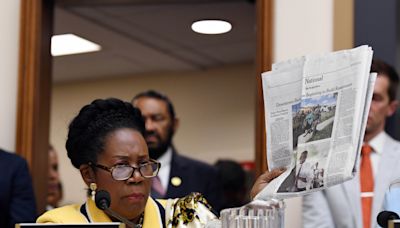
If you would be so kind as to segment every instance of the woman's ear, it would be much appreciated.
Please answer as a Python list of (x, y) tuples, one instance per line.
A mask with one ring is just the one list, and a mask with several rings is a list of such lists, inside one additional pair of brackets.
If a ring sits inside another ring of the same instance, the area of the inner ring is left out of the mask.
[(94, 171), (90, 165), (86, 164), (82, 164), (79, 168), (81, 175), (83, 179), (87, 186), (91, 185), (89, 184), (92, 183), (96, 183), (96, 177)]

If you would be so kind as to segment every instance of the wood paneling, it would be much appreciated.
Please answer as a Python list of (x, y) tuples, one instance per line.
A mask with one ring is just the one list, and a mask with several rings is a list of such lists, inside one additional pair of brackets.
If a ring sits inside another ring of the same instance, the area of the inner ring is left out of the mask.
[(336, 0), (332, 2), (334, 3), (333, 15), (333, 50), (335, 51), (345, 49), (354, 48), (354, 0)]
[(255, 158), (256, 166), (256, 172), (257, 176), (266, 170), (267, 170), (266, 149), (266, 137), (265, 126), (264, 107), (261, 77), (261, 73), (271, 69), (273, 50), (273, 6), (274, 8), (273, 0), (257, 0), (257, 55), (256, 60), (257, 68), (256, 72), (257, 86), (256, 119), (256, 154)]
[(19, 66), (18, 99), (17, 121), (16, 152), (25, 158), (29, 164), (33, 180), (33, 184), (37, 201), (38, 213), (43, 212), (46, 204), (47, 186), (49, 135), (49, 121), (51, 81), (51, 66), (50, 45), (52, 26), (53, 1), (49, 0), (23, 0), (21, 4), (20, 39)]

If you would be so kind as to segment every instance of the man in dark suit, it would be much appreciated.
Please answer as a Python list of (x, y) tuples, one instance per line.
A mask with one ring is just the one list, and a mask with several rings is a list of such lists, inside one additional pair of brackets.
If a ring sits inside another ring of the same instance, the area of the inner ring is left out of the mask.
[(150, 90), (139, 94), (133, 98), (132, 103), (135, 107), (139, 108), (144, 118), (146, 127), (146, 133), (145, 137), (149, 150), (150, 157), (161, 162), (161, 168), (157, 178), (153, 178), (152, 196), (156, 198), (171, 198), (182, 197), (192, 192), (201, 192), (216, 211), (220, 210), (222, 195), (222, 190), (217, 169), (210, 165), (178, 154), (172, 143), (172, 138), (178, 127), (178, 123), (173, 106), (168, 97), (155, 91)]
[(0, 149), (0, 223), (0, 227), (9, 228), (13, 228), (16, 223), (29, 222), (35, 222), (36, 216), (36, 207), (34, 194), (31, 179), (26, 161), (22, 158), (14, 154), (6, 152)]

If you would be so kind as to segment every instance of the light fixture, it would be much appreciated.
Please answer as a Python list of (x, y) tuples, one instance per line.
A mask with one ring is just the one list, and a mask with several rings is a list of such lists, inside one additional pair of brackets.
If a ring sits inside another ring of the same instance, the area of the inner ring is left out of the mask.
[(62, 34), (60, 35), (56, 35), (52, 36), (51, 43), (51, 52), (52, 56), (58, 56), (76, 54), (91, 52), (97, 51), (101, 50), (101, 46), (95, 43), (78, 36), (73, 34)]
[(229, 32), (232, 28), (232, 26), (229, 22), (221, 20), (201, 20), (193, 23), (191, 27), (193, 31), (203, 34), (220, 34)]

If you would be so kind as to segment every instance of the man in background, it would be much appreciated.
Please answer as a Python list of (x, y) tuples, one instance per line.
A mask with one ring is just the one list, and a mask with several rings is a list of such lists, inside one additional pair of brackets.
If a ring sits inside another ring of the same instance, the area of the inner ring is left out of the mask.
[(168, 97), (156, 91), (151, 90), (137, 94), (133, 99), (132, 103), (135, 107), (139, 108), (144, 118), (146, 130), (145, 135), (145, 139), (149, 149), (150, 157), (161, 162), (161, 168), (157, 177), (153, 179), (151, 195), (156, 198), (171, 198), (182, 197), (192, 192), (198, 192), (203, 194), (206, 199), (213, 207), (217, 212), (220, 209), (222, 197), (222, 189), (219, 180), (217, 169), (203, 162), (195, 160), (179, 154), (173, 144), (172, 139), (178, 128), (179, 121), (175, 114), (174, 108)]
[(59, 172), (58, 157), (57, 153), (54, 148), (54, 147), (50, 145), (49, 147), (48, 162), (48, 186), (47, 203), (46, 210), (50, 210), (55, 208), (59, 206), (59, 202), (61, 201), (62, 197), (62, 185), (61, 185)]
[(36, 205), (32, 182), (27, 163), (24, 159), (15, 154), (9, 153), (0, 149), (0, 223), (0, 228), (14, 228), (14, 225), (18, 223), (35, 222), (36, 216)]
[(371, 72), (377, 72), (378, 76), (374, 87), (373, 96), (364, 137), (364, 144), (362, 149), (360, 161), (360, 169), (355, 178), (342, 184), (331, 187), (325, 190), (307, 195), (303, 198), (303, 219), (304, 227), (345, 227), (368, 228), (377, 226), (376, 219), (378, 214), (382, 208), (385, 192), (389, 189), (390, 183), (400, 177), (400, 143), (389, 136), (384, 130), (386, 118), (394, 114), (397, 106), (396, 95), (399, 79), (397, 74), (392, 67), (380, 61), (374, 60), (371, 67)]

